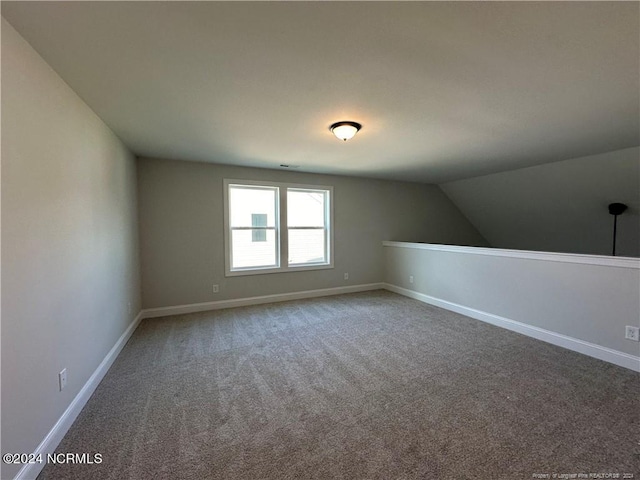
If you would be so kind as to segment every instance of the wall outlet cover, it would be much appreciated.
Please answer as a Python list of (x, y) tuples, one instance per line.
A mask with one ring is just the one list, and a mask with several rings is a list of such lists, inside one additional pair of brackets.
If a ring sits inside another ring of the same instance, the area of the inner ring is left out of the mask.
[(625, 337), (626, 339), (638, 342), (640, 341), (640, 328), (638, 327), (630, 326), (626, 326), (625, 331)]
[(67, 383), (67, 370), (66, 368), (59, 372), (59, 390), (61, 391), (66, 387)]

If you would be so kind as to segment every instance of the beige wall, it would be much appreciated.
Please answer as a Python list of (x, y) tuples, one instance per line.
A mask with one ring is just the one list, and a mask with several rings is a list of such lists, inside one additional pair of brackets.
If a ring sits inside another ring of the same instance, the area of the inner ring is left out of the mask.
[(617, 255), (640, 257), (640, 147), (634, 147), (601, 154), (447, 183), (441, 186), (444, 191), (478, 229), (493, 247), (500, 248), (605, 255), (611, 255), (613, 218), (608, 212), (608, 204), (618, 202), (627, 204), (630, 209), (618, 218)]
[[(248, 168), (190, 162), (152, 159), (138, 159), (138, 183), (143, 307), (148, 308), (170, 306), (316, 289), (381, 282), (383, 278), (382, 240), (400, 240), (485, 245), (484, 240), (437, 187), (418, 184)], [(223, 178), (258, 180), (334, 186), (335, 229), (335, 269), (224, 278)], [(220, 294), (212, 294), (212, 284), (220, 284)], [(347, 282), (342, 278), (346, 271), (350, 277)]]
[[(135, 170), (135, 158), (105, 125), (16, 32), (3, 18), (2, 23), (2, 159), (1, 195), (2, 235), (1, 241), (2, 281), (2, 452), (31, 453), (45, 437), (131, 322), (140, 308)], [(68, 369), (68, 386), (61, 393), (58, 387), (58, 372), (64, 368)], [(19, 468), (2, 464), (1, 479), (12, 479)]]

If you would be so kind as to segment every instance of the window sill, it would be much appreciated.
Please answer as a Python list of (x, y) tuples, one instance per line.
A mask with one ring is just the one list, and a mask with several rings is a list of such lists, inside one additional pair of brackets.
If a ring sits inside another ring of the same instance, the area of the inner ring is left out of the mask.
[(255, 275), (266, 274), (285, 273), (315, 270), (331, 269), (335, 268), (333, 264), (308, 264), (306, 265), (292, 265), (285, 267), (272, 268), (272, 267), (235, 270), (227, 271), (225, 274), (226, 277), (240, 276)]

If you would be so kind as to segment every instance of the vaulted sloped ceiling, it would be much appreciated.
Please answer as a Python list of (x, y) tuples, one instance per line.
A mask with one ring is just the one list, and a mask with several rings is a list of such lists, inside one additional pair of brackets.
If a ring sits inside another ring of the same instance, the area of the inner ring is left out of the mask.
[(493, 247), (503, 248), (604, 255), (611, 255), (613, 243), (613, 217), (608, 210), (608, 204), (616, 202), (624, 203), (629, 207), (617, 220), (616, 256), (640, 257), (640, 149), (636, 147), (592, 156), (578, 158), (447, 183), (441, 186), (444, 191)]

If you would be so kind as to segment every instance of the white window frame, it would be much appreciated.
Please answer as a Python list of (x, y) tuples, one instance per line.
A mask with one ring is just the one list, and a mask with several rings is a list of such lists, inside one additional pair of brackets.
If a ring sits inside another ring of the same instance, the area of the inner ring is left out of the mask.
[[(223, 179), (224, 201), (224, 217), (225, 273), (226, 277), (249, 275), (277, 273), (312, 270), (329, 269), (334, 268), (334, 200), (333, 187), (329, 186), (249, 180), (235, 179)], [(229, 200), (229, 185), (241, 185), (261, 187), (277, 187), (279, 195), (276, 214), (276, 239), (280, 241), (277, 247), (277, 259), (280, 267), (253, 267), (237, 269), (231, 269), (231, 248)], [(327, 199), (328, 207), (325, 211), (326, 216), (325, 221), (327, 225), (327, 241), (326, 250), (329, 262), (312, 264), (295, 264), (289, 265), (288, 246), (287, 197), (287, 189), (316, 190), (325, 190), (329, 192)]]

